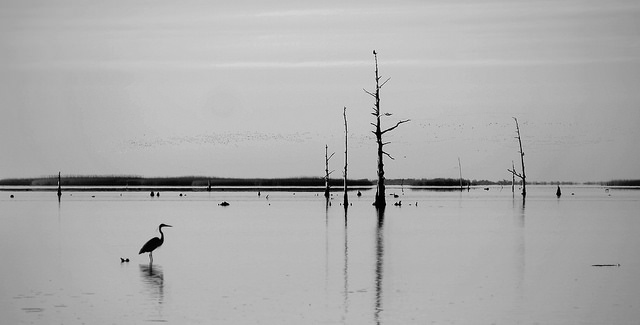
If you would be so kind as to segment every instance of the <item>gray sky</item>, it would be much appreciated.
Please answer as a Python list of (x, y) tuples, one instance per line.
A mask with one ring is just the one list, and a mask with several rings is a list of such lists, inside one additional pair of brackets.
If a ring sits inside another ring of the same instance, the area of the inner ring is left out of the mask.
[(506, 169), (519, 160), (513, 115), (520, 120), (528, 179), (590, 181), (640, 177), (640, 1), (500, 1), (315, 1), (311, 5), (301, 1), (103, 1), (67, 0), (39, 1), (1, 0), (0, 7), (0, 178), (69, 174), (131, 174), (147, 176), (205, 175), (227, 177), (323, 176), (325, 145), (336, 154), (330, 166), (340, 178), (344, 148), (342, 109), (346, 105), (349, 123), (349, 177), (375, 178), (375, 143), (370, 130), (372, 99), (362, 89), (374, 89), (373, 49), (377, 49), (382, 76), (392, 77), (382, 90), (382, 110), (394, 114), (382, 122), (391, 127), (399, 119), (412, 119), (388, 135), (388, 151), (397, 159), (385, 161), (388, 178), (458, 177), (458, 156), (466, 179), (511, 179)]

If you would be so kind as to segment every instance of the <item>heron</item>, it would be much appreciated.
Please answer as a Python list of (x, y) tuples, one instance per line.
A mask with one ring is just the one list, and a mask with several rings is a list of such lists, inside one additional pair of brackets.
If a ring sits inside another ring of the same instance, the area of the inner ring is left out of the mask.
[(145, 253), (149, 252), (150, 264), (153, 262), (152, 252), (163, 244), (164, 240), (164, 235), (162, 231), (163, 226), (164, 227), (171, 227), (173, 226), (169, 225), (162, 223), (164, 224), (160, 224), (158, 229), (161, 234), (161, 238), (155, 237), (146, 242), (142, 247), (139, 252), (139, 254)]

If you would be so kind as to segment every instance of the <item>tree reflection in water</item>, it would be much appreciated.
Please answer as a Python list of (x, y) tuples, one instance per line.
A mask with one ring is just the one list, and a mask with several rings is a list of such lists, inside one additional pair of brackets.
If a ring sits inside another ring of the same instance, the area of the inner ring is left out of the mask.
[(383, 285), (383, 270), (384, 248), (384, 236), (383, 232), (384, 224), (384, 207), (380, 207), (376, 209), (377, 215), (376, 241), (375, 245), (376, 253), (375, 280), (375, 288), (376, 292), (374, 314), (374, 319), (376, 324), (380, 324), (380, 314), (383, 309), (382, 307)]
[(349, 293), (348, 262), (349, 254), (348, 247), (349, 249), (348, 242), (348, 208), (346, 205), (344, 208), (344, 264), (343, 275), (344, 281), (343, 294), (344, 300), (343, 302), (344, 308), (343, 324), (349, 311)]

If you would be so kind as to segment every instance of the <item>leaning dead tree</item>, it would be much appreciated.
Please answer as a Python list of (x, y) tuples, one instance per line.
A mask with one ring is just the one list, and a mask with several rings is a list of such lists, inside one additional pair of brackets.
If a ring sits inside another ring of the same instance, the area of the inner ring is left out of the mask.
[(347, 124), (346, 107), (344, 107), (343, 112), (345, 131), (345, 147), (344, 168), (343, 174), (344, 182), (344, 186), (343, 184), (344, 192), (344, 208), (347, 209), (348, 205), (347, 184), (347, 166), (348, 166), (347, 162), (348, 154), (347, 156), (348, 150), (348, 131)]
[(524, 157), (524, 153), (522, 147), (521, 137), (518, 123), (517, 118), (513, 117), (515, 121), (516, 125), (517, 137), (519, 144), (519, 151), (521, 159), (522, 170), (521, 174), (517, 173), (517, 172), (513, 166), (512, 168), (514, 169), (508, 169), (508, 171), (512, 173), (513, 176), (519, 177), (522, 181), (522, 195), (524, 199), (526, 196), (526, 177), (525, 172)]
[(364, 91), (375, 99), (375, 103), (371, 114), (375, 117), (375, 121), (370, 124), (375, 128), (372, 132), (376, 135), (377, 149), (377, 177), (378, 175), (376, 194), (374, 204), (377, 207), (385, 207), (386, 205), (384, 179), (385, 181), (384, 170), (384, 165), (383, 158), (385, 155), (391, 159), (394, 160), (392, 156), (384, 150), (384, 146), (391, 142), (383, 142), (383, 135), (395, 129), (401, 124), (409, 122), (411, 120), (402, 120), (397, 122), (394, 126), (384, 129), (381, 127), (381, 118), (391, 116), (391, 113), (382, 113), (380, 106), (380, 90), (391, 78), (387, 78), (383, 83), (379, 81), (383, 78), (379, 75), (377, 55), (376, 51), (374, 49), (373, 53), (375, 61), (375, 77), (376, 87), (374, 92), (367, 91), (366, 88)]
[(329, 160), (334, 156), (335, 152), (328, 156), (328, 145), (325, 145), (325, 178), (324, 176), (325, 182), (325, 189), (324, 196), (329, 199), (330, 193), (329, 176), (333, 171), (329, 172)]

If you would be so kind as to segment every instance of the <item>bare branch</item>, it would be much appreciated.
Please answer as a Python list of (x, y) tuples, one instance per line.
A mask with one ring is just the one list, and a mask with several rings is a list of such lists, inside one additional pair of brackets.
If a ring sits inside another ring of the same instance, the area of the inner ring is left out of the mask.
[[(378, 88), (382, 88), (391, 78), (387, 78)], [(380, 78), (382, 78), (381, 76)]]
[(388, 157), (393, 160), (394, 160), (396, 159), (389, 154), (388, 153), (383, 151), (382, 153)]
[(385, 133), (393, 130), (399, 126), (400, 125), (404, 123), (410, 122), (410, 120), (408, 119), (406, 120), (402, 120), (396, 123), (396, 125), (387, 129), (383, 131), (382, 130), (382, 134), (386, 134)]
[(335, 152), (331, 154), (327, 159), (327, 162), (329, 160), (334, 156)]
[(370, 92), (363, 88), (363, 91), (371, 96), (375, 98), (376, 97), (375, 94)]
[(510, 169), (506, 169), (514, 175), (522, 179), (524, 179), (524, 177), (515, 171)]

